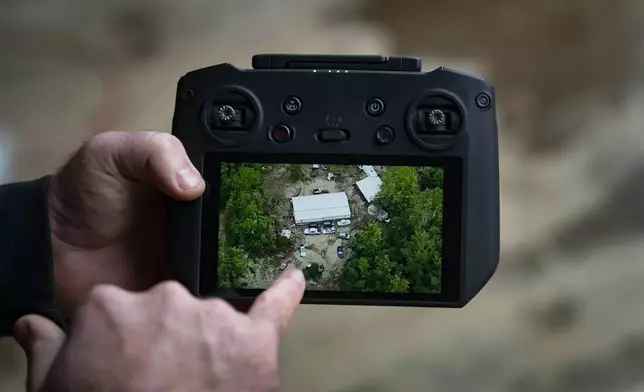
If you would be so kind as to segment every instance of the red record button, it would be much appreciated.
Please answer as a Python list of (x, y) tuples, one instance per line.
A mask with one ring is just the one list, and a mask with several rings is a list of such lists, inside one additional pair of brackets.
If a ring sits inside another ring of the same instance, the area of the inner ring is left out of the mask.
[(288, 126), (284, 125), (279, 125), (274, 127), (271, 131), (271, 135), (274, 141), (278, 143), (283, 143), (287, 141), (291, 138), (292, 134), (291, 130)]

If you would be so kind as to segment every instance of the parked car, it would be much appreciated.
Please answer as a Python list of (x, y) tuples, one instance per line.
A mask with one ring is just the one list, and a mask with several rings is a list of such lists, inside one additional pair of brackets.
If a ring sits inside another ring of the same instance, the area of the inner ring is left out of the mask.
[(337, 249), (337, 254), (339, 258), (343, 258), (344, 256), (344, 250), (343, 246), (338, 246)]
[(313, 194), (316, 195), (329, 193), (329, 190), (325, 188), (317, 188), (313, 190)]
[(331, 221), (325, 221), (322, 223), (323, 227), (333, 227), (333, 222)]
[(310, 223), (308, 227), (310, 228), (314, 228), (318, 229), (320, 228), (320, 224), (318, 223)]
[(306, 257), (307, 254), (306, 249), (304, 246), (304, 245), (301, 244), (299, 247), (300, 257)]
[(304, 234), (307, 235), (317, 235), (321, 234), (320, 230), (317, 228), (308, 228), (304, 230)]
[(323, 228), (322, 230), (322, 234), (332, 234), (336, 232), (336, 228), (335, 227), (332, 227), (328, 228)]
[(280, 271), (282, 271), (286, 269), (288, 265), (288, 262), (282, 262), (279, 267), (278, 267)]
[(348, 233), (340, 232), (338, 235), (339, 238), (348, 240), (349, 238), (350, 240), (350, 234)]
[(343, 226), (347, 226), (351, 224), (351, 220), (349, 219), (342, 219), (337, 222), (337, 225), (341, 227)]

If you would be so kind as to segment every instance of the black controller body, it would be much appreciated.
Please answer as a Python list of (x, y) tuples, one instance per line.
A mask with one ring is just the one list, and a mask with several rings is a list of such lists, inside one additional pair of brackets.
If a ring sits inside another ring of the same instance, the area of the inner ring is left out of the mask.
[(222, 296), (234, 303), (248, 304), (254, 295), (218, 291), (216, 281), (217, 245), (216, 205), (207, 206), (207, 196), (218, 191), (216, 181), (208, 176), (208, 161), (220, 157), (240, 161), (248, 159), (258, 161), (372, 164), (389, 165), (425, 164), (445, 166), (443, 272), (443, 291), (438, 295), (383, 296), (373, 293), (328, 296), (323, 293), (307, 291), (303, 303), (454, 307), (462, 307), (479, 292), (495, 272), (499, 255), (499, 198), (497, 125), (493, 87), (482, 78), (444, 67), (421, 73), (420, 60), (413, 58), (372, 56), (276, 55), (258, 55), (253, 58), (254, 69), (240, 69), (230, 64), (222, 64), (190, 72), (179, 80), (172, 132), (183, 143), (191, 160), (209, 183), (208, 195), (192, 202), (170, 202), (167, 218), (167, 256), (179, 280), (193, 293), (200, 296)]

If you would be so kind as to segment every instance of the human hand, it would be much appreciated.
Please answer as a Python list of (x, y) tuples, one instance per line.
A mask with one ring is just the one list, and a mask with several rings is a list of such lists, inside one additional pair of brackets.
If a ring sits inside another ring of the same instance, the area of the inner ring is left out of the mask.
[(163, 253), (163, 232), (165, 205), (164, 194), (176, 199), (189, 200), (199, 197), (205, 189), (204, 182), (190, 161), (180, 141), (170, 134), (153, 132), (106, 132), (90, 139), (52, 179), (49, 194), (49, 208), (56, 298), (64, 313), (68, 316), (78, 304), (83, 302), (90, 289), (97, 284), (108, 283), (131, 290), (144, 290), (163, 280), (171, 278)]
[(239, 313), (221, 299), (198, 299), (192, 296), (180, 284), (173, 282), (162, 283), (143, 293), (132, 293), (110, 285), (101, 285), (93, 289), (87, 302), (79, 310), (68, 339), (51, 321), (38, 316), (25, 316), (16, 323), (14, 335), (27, 354), (29, 362), (28, 392), (43, 391), (144, 391), (187, 392), (200, 391), (223, 392), (255, 392), (276, 391), (278, 387), (278, 348), (281, 337), (304, 293), (305, 283), (301, 271), (295, 269), (286, 272), (268, 289), (259, 296), (247, 314)]

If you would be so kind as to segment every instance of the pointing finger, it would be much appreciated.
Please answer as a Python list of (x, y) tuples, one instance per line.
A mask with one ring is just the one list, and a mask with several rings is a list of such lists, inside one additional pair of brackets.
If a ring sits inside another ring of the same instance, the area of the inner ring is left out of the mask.
[(253, 319), (267, 321), (275, 326), (278, 331), (281, 334), (290, 321), (297, 307), (301, 301), (305, 290), (305, 280), (302, 272), (298, 269), (294, 269), (285, 272), (274, 284), (260, 295), (256, 300), (247, 314)]

